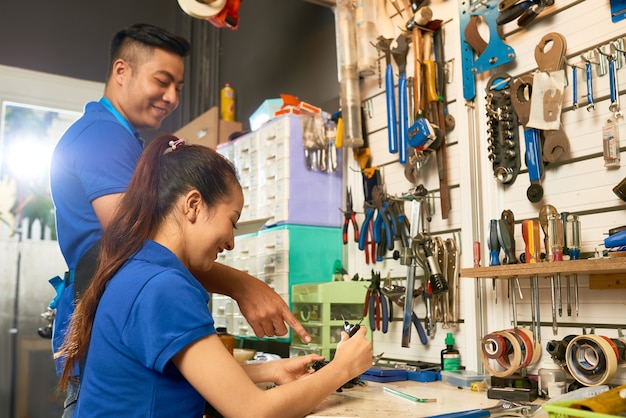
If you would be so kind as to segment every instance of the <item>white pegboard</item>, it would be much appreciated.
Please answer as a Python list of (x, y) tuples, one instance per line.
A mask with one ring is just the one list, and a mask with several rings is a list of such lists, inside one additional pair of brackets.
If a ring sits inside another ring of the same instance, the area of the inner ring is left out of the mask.
[[(472, 240), (487, 237), (486, 227), (490, 218), (499, 218), (502, 211), (508, 209), (515, 213), (517, 255), (523, 251), (520, 223), (525, 219), (537, 218), (541, 205), (552, 204), (560, 211), (579, 213), (583, 230), (583, 251), (592, 252), (600, 247), (607, 230), (626, 223), (626, 206), (610, 190), (626, 175), (626, 169), (609, 170), (604, 167), (602, 157), (601, 125), (610, 116), (608, 76), (598, 76), (594, 65), (593, 91), (596, 107), (594, 111), (586, 111), (585, 69), (577, 70), (578, 110), (572, 109), (571, 67), (565, 67), (568, 84), (563, 92), (563, 111), (561, 120), (569, 140), (570, 150), (563, 160), (546, 169), (543, 181), (544, 199), (536, 204), (529, 202), (525, 194), (530, 181), (522, 158), (522, 169), (513, 185), (504, 187), (495, 182), (487, 154), (484, 88), (492, 73), (487, 72), (476, 75), (476, 99), (471, 102), (464, 102), (460, 53), (460, 24), (458, 2), (439, 0), (429, 2), (435, 18), (445, 21), (445, 57), (451, 64), (451, 83), (446, 85), (447, 107), (456, 120), (456, 128), (447, 134), (448, 175), (451, 203), (450, 217), (441, 219), (437, 167), (434, 157), (425, 165), (419, 175), (419, 182), (435, 193), (435, 214), (428, 227), (431, 234), (457, 237), (462, 251), (462, 267), (472, 267)], [(545, 34), (555, 32), (562, 34), (567, 40), (566, 58), (571, 63), (581, 62), (579, 55), (626, 34), (626, 21), (612, 24), (608, 2), (564, 0), (549, 8), (529, 27), (521, 29), (513, 22), (504, 26), (505, 42), (514, 48), (517, 56), (515, 60), (494, 70), (508, 72), (513, 78), (537, 69), (534, 55), (535, 47)], [(512, 322), (511, 310), (504, 284), (500, 284), (497, 305), (489, 282), (464, 278), (461, 282), (461, 318), (465, 321), (454, 332), (457, 346), (461, 349), (463, 365), (471, 369), (479, 367), (478, 340), (481, 331), (490, 331), (510, 327)], [(390, 154), (387, 149), (386, 112), (383, 75), (382, 84), (377, 75), (362, 81), (362, 97), (369, 112), (366, 124), (372, 155), (372, 165), (381, 166), (388, 194), (399, 195), (413, 187), (404, 176), (404, 167), (398, 163), (397, 154)], [(580, 316), (567, 322), (602, 324), (617, 317), (625, 319), (624, 291), (589, 291), (587, 275), (579, 275)], [(438, 324), (436, 335), (424, 347), (414, 335), (410, 349), (400, 347), (401, 323), (394, 323), (386, 335), (377, 332), (374, 336), (374, 351), (391, 357), (437, 362), (446, 332)], [(394, 278), (406, 275), (406, 267), (393, 260), (366, 266), (363, 255), (355, 245), (349, 245), (348, 269), (366, 278), (373, 267), (385, 276), (390, 269)], [(379, 32), (392, 39), (399, 35), (403, 20), (387, 2), (381, 1), (387, 13), (379, 13)], [(348, 161), (347, 181), (353, 190), (357, 211), (362, 202), (361, 177), (354, 161)], [(541, 280), (541, 310), (545, 321), (550, 320), (550, 298), (546, 280)], [(518, 321), (529, 320), (527, 298), (518, 302)], [(617, 72), (620, 89), (626, 91), (626, 65)], [(415, 304), (416, 313), (423, 318), (424, 304), (419, 298)], [(622, 119), (618, 125), (624, 147), (626, 125)], [(476, 295), (483, 285), (486, 297), (482, 304)], [(543, 341), (551, 339), (551, 329), (543, 327)], [(486, 326), (483, 330), (477, 316), (482, 311)], [(483, 264), (487, 257), (487, 245), (483, 240)], [(569, 333), (582, 333), (582, 329), (562, 329)], [(477, 166), (469, 160), (474, 153), (478, 156)], [(604, 330), (608, 336), (618, 335), (616, 330)], [(520, 135), (520, 152), (524, 152), (523, 136)], [(471, 145), (474, 133), (477, 150)], [(406, 73), (412, 75), (412, 62)], [(523, 291), (528, 293), (528, 286), (523, 284)], [(551, 361), (546, 354), (542, 361)], [(384, 58), (380, 66), (384, 72)]]

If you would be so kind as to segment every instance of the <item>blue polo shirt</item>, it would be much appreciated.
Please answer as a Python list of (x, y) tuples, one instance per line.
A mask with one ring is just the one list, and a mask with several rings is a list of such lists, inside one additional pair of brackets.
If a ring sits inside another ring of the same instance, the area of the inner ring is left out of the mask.
[(208, 308), (209, 294), (170, 250), (153, 241), (147, 241), (141, 249), (127, 261), (109, 282), (97, 309), (85, 366), (81, 378), (80, 396), (74, 418), (89, 417), (202, 417), (205, 402), (201, 395), (189, 384), (171, 361), (172, 357), (194, 341), (216, 333), (213, 319)]
[[(63, 135), (56, 146), (51, 160), (50, 179), (51, 192), (56, 211), (56, 223), (59, 245), (69, 269), (74, 269), (82, 256), (102, 235), (102, 228), (92, 206), (92, 200), (105, 195), (124, 192), (131, 179), (138, 160), (143, 150), (143, 143), (138, 132), (104, 99), (100, 102), (91, 102), (86, 105), (83, 116), (72, 125)], [(57, 351), (62, 343), (69, 320), (74, 308), (73, 285), (69, 285), (63, 293), (58, 303), (53, 331), (53, 352)], [(56, 366), (58, 375), (62, 370), (62, 363), (57, 359)]]

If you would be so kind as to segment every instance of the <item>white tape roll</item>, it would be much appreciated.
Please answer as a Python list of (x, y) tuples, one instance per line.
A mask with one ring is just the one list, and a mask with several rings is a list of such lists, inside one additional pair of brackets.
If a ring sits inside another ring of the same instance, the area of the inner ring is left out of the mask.
[(225, 6), (227, 0), (206, 0), (202, 1), (198, 0), (178, 0), (179, 5), (184, 12), (190, 16), (200, 19), (207, 19), (216, 16)]
[(614, 349), (607, 339), (601, 336), (591, 334), (578, 336), (572, 339), (567, 347), (566, 354), (566, 363), (569, 370), (573, 377), (580, 383), (587, 386), (597, 386), (607, 383), (613, 376), (617, 369), (618, 362)]

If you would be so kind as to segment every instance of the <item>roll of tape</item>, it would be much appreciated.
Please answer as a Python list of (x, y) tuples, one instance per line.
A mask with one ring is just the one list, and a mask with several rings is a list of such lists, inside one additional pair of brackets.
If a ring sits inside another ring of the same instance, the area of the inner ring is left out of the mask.
[[(487, 372), (496, 377), (507, 377), (513, 374), (518, 370), (522, 357), (522, 350), (518, 337), (510, 332), (502, 331), (498, 331), (493, 334), (498, 335), (505, 339), (510, 345), (512, 349), (512, 353), (496, 359), (496, 362), (505, 370), (497, 370), (491, 366), (490, 361), (484, 354), (484, 353), (481, 349), (481, 360)], [(506, 358), (505, 365), (500, 364), (500, 360)], [(509, 359), (511, 355), (513, 359)]]
[(522, 343), (522, 351), (523, 355), (522, 362), (518, 368), (525, 368), (532, 364), (533, 359), (535, 352), (533, 341), (532, 337), (528, 337), (530, 336), (524, 332), (520, 328), (507, 330), (513, 333), (519, 337)]
[(201, 1), (197, 0), (178, 0), (179, 5), (184, 12), (190, 16), (200, 19), (207, 19), (215, 16), (226, 6), (226, 0), (205, 0)]
[(484, 336), (481, 340), (481, 349), (484, 354), (486, 358), (493, 359), (499, 358), (504, 355), (506, 348), (506, 343), (505, 339), (501, 336), (494, 333), (489, 333)]
[(518, 341), (520, 348), (521, 358), (519, 363), (511, 363), (510, 358), (513, 353), (514, 349), (512, 345), (508, 342), (506, 355), (496, 359), (497, 363), (501, 366), (506, 369), (510, 367), (516, 367), (516, 369), (521, 368), (523, 363), (527, 356), (527, 351), (523, 341), (521, 337), (511, 330), (499, 331), (501, 332), (505, 332), (511, 335)]
[(542, 350), (541, 344), (534, 334), (530, 329), (524, 328), (519, 328), (517, 329), (527, 335), (532, 342), (533, 348), (533, 353), (530, 365), (537, 364), (541, 356)]
[(614, 375), (617, 369), (617, 356), (614, 349), (605, 337), (590, 334), (578, 336), (572, 339), (567, 348), (566, 355), (566, 363), (569, 370), (573, 377), (580, 383), (587, 386), (595, 386), (603, 384), (609, 381)]

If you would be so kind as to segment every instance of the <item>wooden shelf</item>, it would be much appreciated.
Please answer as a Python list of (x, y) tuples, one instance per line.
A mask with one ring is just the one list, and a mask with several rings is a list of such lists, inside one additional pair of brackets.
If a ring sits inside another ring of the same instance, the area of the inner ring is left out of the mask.
[(461, 277), (472, 278), (500, 278), (504, 279), (517, 276), (517, 277), (532, 276), (536, 275), (543, 276), (550, 276), (557, 273), (566, 274), (581, 274), (585, 275), (594, 274), (613, 274), (626, 273), (626, 257), (617, 257), (613, 258), (605, 258), (578, 260), (572, 260), (557, 262), (546, 262), (531, 264), (515, 264), (473, 268), (461, 268)]

